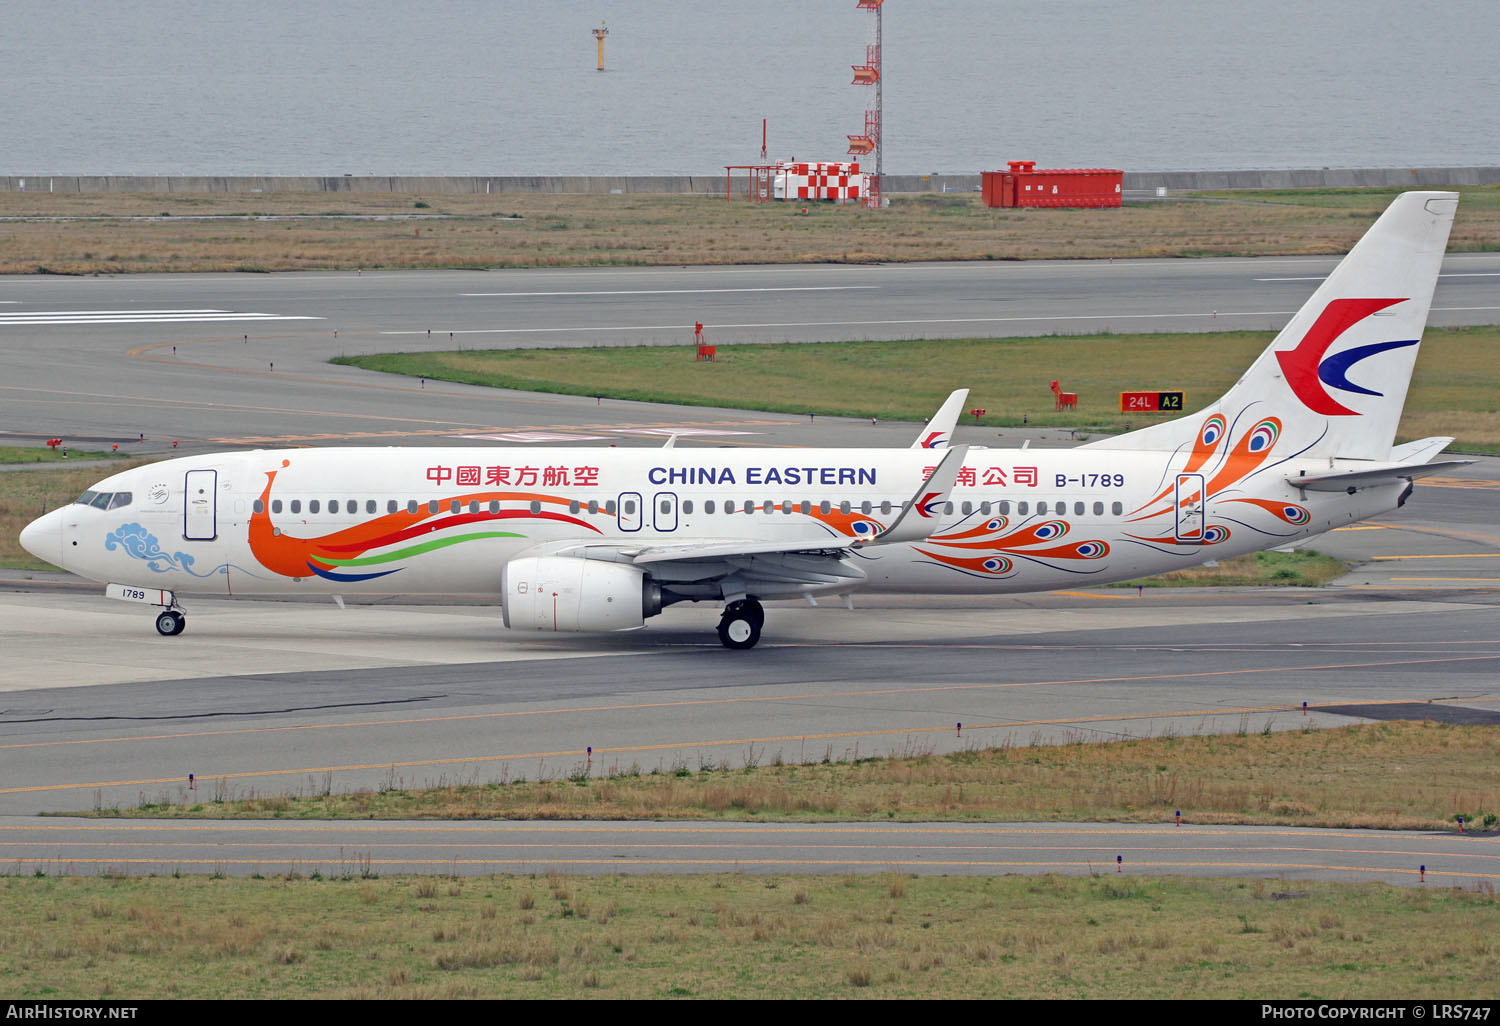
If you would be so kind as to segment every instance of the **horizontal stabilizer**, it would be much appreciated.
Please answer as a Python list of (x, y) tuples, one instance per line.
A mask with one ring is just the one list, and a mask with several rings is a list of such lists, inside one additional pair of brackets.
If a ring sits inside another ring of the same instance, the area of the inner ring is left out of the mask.
[(1440, 452), (1455, 440), (1452, 436), (1434, 436), (1395, 446), (1391, 450), (1390, 461), (1400, 463), (1424, 463)]
[(1452, 460), (1423, 464), (1399, 463), (1384, 463), (1315, 475), (1287, 477), (1287, 481), (1297, 488), (1315, 491), (1342, 491), (1407, 481), (1471, 464), (1474, 460)]

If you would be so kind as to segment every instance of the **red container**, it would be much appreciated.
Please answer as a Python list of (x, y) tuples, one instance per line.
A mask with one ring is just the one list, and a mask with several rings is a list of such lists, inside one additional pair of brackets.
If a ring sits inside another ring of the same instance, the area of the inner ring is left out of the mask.
[(990, 207), (1053, 207), (1086, 208), (1121, 207), (1123, 172), (1115, 169), (1035, 169), (1035, 161), (1009, 161), (1009, 171), (982, 172), (982, 193), (985, 204)]

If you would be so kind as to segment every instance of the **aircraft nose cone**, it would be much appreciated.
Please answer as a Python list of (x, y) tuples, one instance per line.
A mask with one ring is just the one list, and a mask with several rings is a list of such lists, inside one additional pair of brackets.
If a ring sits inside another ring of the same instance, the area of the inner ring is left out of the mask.
[(19, 536), (20, 545), (36, 557), (54, 565), (61, 566), (62, 530), (60, 518), (62, 511), (57, 510), (33, 521), (22, 530)]

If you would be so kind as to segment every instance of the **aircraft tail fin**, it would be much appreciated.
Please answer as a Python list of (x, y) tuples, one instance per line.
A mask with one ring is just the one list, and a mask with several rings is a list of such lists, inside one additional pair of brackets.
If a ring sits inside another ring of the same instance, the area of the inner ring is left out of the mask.
[[(1103, 448), (1172, 450), (1210, 447), (1227, 452), (1241, 444), (1265, 448), (1275, 443), (1278, 454), (1389, 460), (1459, 196), (1451, 192), (1409, 192), (1398, 196), (1240, 379), (1219, 401), (1196, 415), (1090, 444)], [(1258, 430), (1263, 436), (1257, 441), (1248, 440)]]

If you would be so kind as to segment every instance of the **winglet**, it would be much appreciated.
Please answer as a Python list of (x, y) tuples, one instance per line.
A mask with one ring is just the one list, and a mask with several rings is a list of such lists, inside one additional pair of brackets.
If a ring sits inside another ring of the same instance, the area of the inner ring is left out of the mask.
[(948, 447), (951, 443), (957, 420), (961, 413), (969, 392), (967, 388), (954, 391), (925, 426), (911, 447), (933, 449)]
[(856, 544), (862, 547), (874, 545), (924, 540), (937, 530), (939, 509), (946, 501), (967, 458), (968, 446), (961, 445), (948, 448), (939, 463), (927, 477), (890, 527), (878, 535)]

